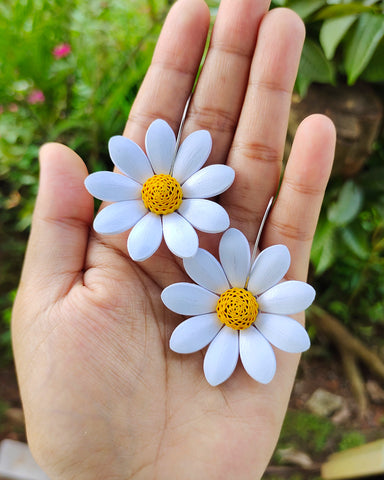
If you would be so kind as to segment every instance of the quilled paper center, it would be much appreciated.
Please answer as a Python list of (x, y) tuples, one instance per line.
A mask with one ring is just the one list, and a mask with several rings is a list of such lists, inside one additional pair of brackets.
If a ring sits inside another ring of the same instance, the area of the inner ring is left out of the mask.
[(258, 304), (254, 296), (246, 290), (242, 288), (232, 288), (225, 291), (220, 297), (217, 304), (216, 310), (219, 320), (227, 326), (237, 330), (242, 330), (250, 327), (257, 317), (258, 311)]
[(179, 208), (182, 202), (182, 190), (180, 185), (177, 180), (170, 175), (162, 174), (151, 176), (144, 184), (141, 193), (144, 204), (151, 212), (160, 215), (164, 215), (172, 213)]

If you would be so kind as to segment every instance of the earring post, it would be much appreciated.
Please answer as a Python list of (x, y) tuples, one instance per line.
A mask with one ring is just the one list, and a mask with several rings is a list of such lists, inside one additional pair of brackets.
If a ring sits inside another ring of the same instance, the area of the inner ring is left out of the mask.
[(257, 250), (260, 240), (263, 229), (266, 221), (274, 200), (274, 197), (271, 197), (269, 201), (263, 216), (257, 235), (251, 256), (250, 267), (245, 285), (245, 288), (247, 288), (249, 280), (257, 254)]

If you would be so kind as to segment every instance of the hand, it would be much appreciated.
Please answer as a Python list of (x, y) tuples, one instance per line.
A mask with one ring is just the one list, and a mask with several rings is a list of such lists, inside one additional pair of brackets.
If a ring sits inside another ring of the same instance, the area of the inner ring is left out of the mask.
[[(258, 384), (245, 373), (240, 363), (230, 380), (213, 389), (204, 379), (201, 353), (183, 356), (172, 352), (167, 345), (172, 331), (183, 319), (164, 308), (159, 297), (164, 286), (187, 279), (178, 262), (164, 247), (145, 263), (132, 263), (126, 252), (126, 234), (104, 237), (92, 232), (93, 200), (82, 185), (88, 171), (80, 158), (65, 146), (48, 143), (40, 150), (41, 178), (30, 239), (13, 318), (14, 350), (30, 446), (36, 458), (52, 480), (139, 479), (260, 479), (277, 441), (297, 367), (298, 356), (277, 351), (277, 374), (269, 385)], [(234, 185), (219, 199), (230, 215), (231, 225), (242, 230), (253, 243), (268, 199), (277, 192), (292, 91), (304, 36), (303, 22), (291, 11), (279, 8), (267, 13), (267, 0), (222, 0), (208, 53), (185, 123), (184, 136), (199, 128), (209, 129), (213, 138), (212, 164), (225, 161), (237, 171)], [(335, 139), (334, 127), (328, 119), (316, 114), (306, 119), (298, 129), (277, 200), (264, 230), (261, 247), (283, 242), (291, 251), (292, 263), (288, 277), (305, 281), (311, 243), (332, 162)], [(152, 62), (130, 114), (124, 134), (143, 147), (145, 131), (153, 119), (163, 118), (177, 131), (186, 101), (190, 94), (204, 48), (209, 24), (209, 12), (203, 0), (179, 0), (172, 8), (165, 23)]]

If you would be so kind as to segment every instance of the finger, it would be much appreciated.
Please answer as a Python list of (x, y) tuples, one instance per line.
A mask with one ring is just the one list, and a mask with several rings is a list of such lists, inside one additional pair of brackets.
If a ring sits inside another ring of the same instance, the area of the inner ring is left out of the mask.
[(227, 156), (237, 123), (247, 86), (250, 67), (256, 43), (257, 32), (261, 19), (268, 9), (269, 0), (256, 1), (252, 0), (244, 0), (240, 2), (233, 2), (233, 0), (222, 0), (215, 23), (208, 52), (193, 96), (184, 130), (185, 135), (199, 129), (208, 129), (213, 137), (213, 146), (210, 158), (210, 163), (223, 163)]
[(84, 180), (87, 175), (87, 169), (78, 155), (70, 149), (60, 144), (51, 143), (43, 146), (40, 151), (40, 178), (39, 189), (34, 212), (30, 237), (23, 269), (22, 282), (39, 288), (45, 298), (53, 301), (65, 295), (80, 275), (83, 268), (88, 239), (89, 228), (93, 218), (93, 201), (84, 187)]
[(241, 229), (251, 241), (255, 240), (258, 225), (270, 197), (276, 193), (283, 154), (292, 92), (298, 68), (305, 33), (303, 23), (295, 13), (288, 9), (276, 9), (269, 12), (261, 22), (257, 46), (251, 69), (244, 105), (227, 163), (237, 171), (235, 181), (231, 189), (222, 196), (223, 205), (227, 207), (233, 225)]
[(193, 86), (204, 50), (209, 27), (210, 18), (209, 9), (203, 0), (179, 0), (172, 7), (166, 19), (156, 46), (152, 61), (132, 108), (123, 134), (142, 146), (146, 131), (150, 123), (157, 118), (163, 118), (177, 132), (184, 108)]
[(291, 254), (291, 266), (288, 274), (291, 279), (306, 280), (310, 251), (324, 194), (331, 170), (334, 154), (336, 135), (333, 123), (325, 116), (316, 114), (305, 119), (298, 128), (284, 175), (278, 197), (270, 215), (263, 237), (263, 246), (281, 243), (286, 245), (289, 249)]

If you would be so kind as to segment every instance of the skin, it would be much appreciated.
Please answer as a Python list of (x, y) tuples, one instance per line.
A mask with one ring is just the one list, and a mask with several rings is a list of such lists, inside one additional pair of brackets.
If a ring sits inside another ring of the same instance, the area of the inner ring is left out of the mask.
[[(271, 384), (263, 385), (252, 380), (239, 364), (231, 378), (219, 387), (211, 387), (204, 378), (202, 368), (203, 352), (183, 356), (170, 351), (168, 344), (171, 332), (184, 318), (172, 313), (161, 304), (160, 291), (171, 283), (188, 280), (178, 261), (163, 245), (154, 257), (140, 264), (130, 261), (126, 249), (127, 234), (101, 237), (92, 230), (93, 200), (83, 185), (88, 170), (75, 152), (60, 144), (46, 144), (40, 151), (41, 174), (39, 191), (20, 286), (14, 308), (12, 328), (16, 364), (25, 414), (29, 444), (36, 459), (52, 480), (225, 479), (254, 480), (262, 476), (276, 444), (296, 372), (298, 356), (277, 351), (277, 372)], [(214, 141), (209, 163), (225, 162), (236, 170), (235, 184), (219, 199), (230, 215), (231, 226), (241, 229), (252, 243), (268, 200), (277, 191), (292, 91), (304, 36), (304, 26), (294, 12), (280, 8), (267, 13), (267, 0), (222, 0), (208, 53), (184, 126), (184, 136), (197, 129), (209, 129)], [(334, 126), (325, 116), (309, 116), (298, 129), (276, 203), (271, 211), (262, 237), (261, 248), (283, 242), (290, 250), (293, 262), (286, 278), (305, 281), (312, 239), (332, 163), (335, 140)], [(152, 62), (130, 114), (124, 134), (143, 147), (146, 129), (155, 118), (165, 118), (176, 132), (202, 56), (209, 25), (209, 11), (203, 0), (178, 0), (172, 8), (164, 25)], [(215, 252), (219, 236), (201, 237), (201, 244)]]

